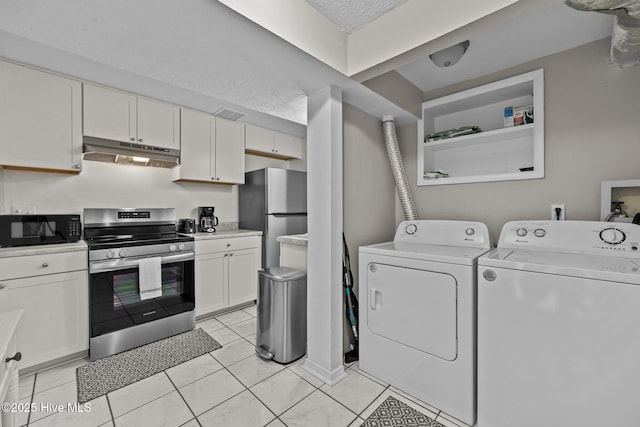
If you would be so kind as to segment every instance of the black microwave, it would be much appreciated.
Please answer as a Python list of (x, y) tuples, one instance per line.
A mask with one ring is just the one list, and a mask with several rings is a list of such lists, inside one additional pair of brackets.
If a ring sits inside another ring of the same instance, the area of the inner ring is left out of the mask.
[(81, 224), (80, 215), (75, 214), (71, 215), (65, 214), (49, 215), (29, 214), (31, 215), (11, 214), (6, 215), (0, 215), (0, 247), (7, 247), (37, 245), (47, 244), (76, 242), (80, 240), (81, 234)]

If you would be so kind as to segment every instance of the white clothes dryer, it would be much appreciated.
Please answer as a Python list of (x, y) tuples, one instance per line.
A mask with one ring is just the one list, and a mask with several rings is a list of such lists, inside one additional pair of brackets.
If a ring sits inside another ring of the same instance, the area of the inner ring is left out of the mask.
[(359, 367), (364, 371), (428, 403), (469, 424), (473, 424), (476, 412), (476, 259), (491, 248), (487, 226), (478, 222), (421, 220), (401, 222), (393, 241), (359, 248), (359, 296), (360, 312)]
[(640, 426), (640, 246), (640, 226), (632, 224), (578, 221), (558, 221), (546, 222), (523, 221), (506, 223), (503, 227), (497, 249), (481, 257), (478, 262), (478, 427), (597, 426)]

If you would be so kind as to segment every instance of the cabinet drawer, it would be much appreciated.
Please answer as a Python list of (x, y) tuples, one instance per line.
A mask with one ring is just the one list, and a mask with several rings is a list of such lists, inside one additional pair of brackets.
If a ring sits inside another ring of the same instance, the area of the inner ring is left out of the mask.
[(223, 239), (201, 240), (197, 240), (195, 243), (195, 247), (196, 255), (224, 251), (259, 247), (261, 243), (261, 237), (257, 236), (250, 236), (248, 237), (242, 237)]
[(76, 252), (70, 252), (53, 254), (0, 258), (0, 280), (6, 280), (16, 278), (28, 277), (58, 273), (70, 271), (87, 270), (87, 251), (78, 251)]

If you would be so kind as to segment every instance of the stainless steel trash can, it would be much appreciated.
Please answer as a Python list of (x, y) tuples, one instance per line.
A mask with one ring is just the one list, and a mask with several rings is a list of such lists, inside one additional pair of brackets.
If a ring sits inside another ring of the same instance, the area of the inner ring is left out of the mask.
[(307, 305), (306, 272), (284, 267), (273, 267), (259, 271), (259, 284), (257, 306), (257, 321), (256, 352), (261, 358), (273, 360), (279, 363), (288, 363), (301, 357), (306, 353), (307, 330)]

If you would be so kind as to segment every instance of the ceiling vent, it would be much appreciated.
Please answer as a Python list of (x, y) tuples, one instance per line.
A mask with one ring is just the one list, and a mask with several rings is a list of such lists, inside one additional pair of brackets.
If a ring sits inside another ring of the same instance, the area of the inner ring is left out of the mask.
[(224, 118), (230, 120), (235, 121), (244, 116), (245, 114), (225, 108), (224, 107), (222, 108), (213, 114), (217, 117), (219, 117)]

